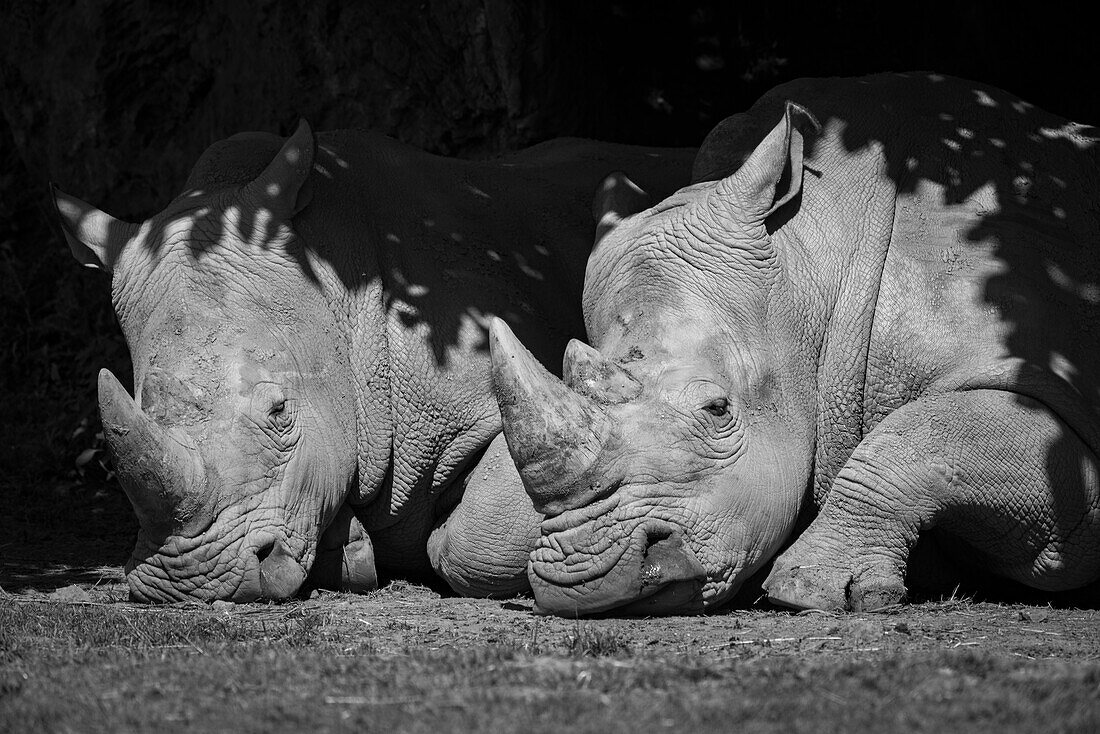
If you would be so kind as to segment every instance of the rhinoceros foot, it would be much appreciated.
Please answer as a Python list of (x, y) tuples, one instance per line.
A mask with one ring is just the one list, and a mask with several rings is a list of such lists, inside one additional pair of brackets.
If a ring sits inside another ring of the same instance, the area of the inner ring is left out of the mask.
[(309, 585), (316, 588), (355, 593), (366, 593), (377, 589), (379, 585), (373, 546), (368, 538), (350, 541), (347, 545), (337, 548), (323, 549), (319, 551), (309, 577)]
[(345, 504), (322, 536), (308, 582), (310, 587), (356, 593), (366, 593), (379, 587), (373, 544), (351, 507)]
[(856, 570), (846, 564), (808, 563), (802, 564), (786, 560), (784, 556), (779, 559), (763, 585), (770, 602), (797, 609), (843, 610), (857, 612), (869, 612), (883, 609), (902, 602), (906, 596), (906, 589), (901, 576), (891, 571), (871, 566)]
[(356, 593), (365, 593), (377, 589), (379, 584), (375, 563), (375, 557), (373, 547), (369, 539), (365, 538), (351, 543), (344, 547), (341, 568), (341, 578), (340, 582), (341, 590)]

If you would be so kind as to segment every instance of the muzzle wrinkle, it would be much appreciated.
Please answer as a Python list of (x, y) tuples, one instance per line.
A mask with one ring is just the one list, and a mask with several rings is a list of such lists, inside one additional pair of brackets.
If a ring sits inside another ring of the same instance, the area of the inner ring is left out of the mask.
[(191, 598), (210, 599), (235, 597), (243, 588), (245, 596), (259, 596), (261, 562), (257, 554), (262, 548), (279, 546), (284, 559), (300, 567), (303, 578), (313, 559), (309, 545), (301, 535), (286, 522), (283, 508), (266, 503), (278, 501), (266, 494), (253, 497), (247, 506), (234, 505), (218, 515), (207, 530), (193, 537), (171, 536), (161, 543), (138, 543), (127, 570), (132, 595), (147, 601), (171, 601)]

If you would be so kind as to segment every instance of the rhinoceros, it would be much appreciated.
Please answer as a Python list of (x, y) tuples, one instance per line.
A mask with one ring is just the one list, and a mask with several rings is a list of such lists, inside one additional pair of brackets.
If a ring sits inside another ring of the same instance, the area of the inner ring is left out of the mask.
[(496, 315), (517, 326), (542, 360), (558, 360), (569, 336), (583, 333), (579, 291), (595, 225), (591, 210), (592, 191), (610, 171), (640, 167), (645, 186), (664, 197), (689, 181), (694, 150), (645, 148), (563, 138), (482, 163), (441, 158), (366, 131), (313, 132), (304, 121), (290, 138), (247, 132), (214, 144), (199, 158), (182, 192), (163, 211), (140, 223), (125, 223), (58, 189), (53, 193), (65, 236), (77, 260), (112, 273), (113, 303), (133, 359), (135, 400), (106, 369), (99, 374), (99, 400), (104, 429), (122, 487), (133, 504), (141, 530), (126, 571), (132, 598), (148, 601), (286, 599), (305, 584), (360, 591), (375, 588), (379, 574), (405, 576), (436, 572), (462, 594), (505, 595), (526, 589), (525, 566), (539, 523), (507, 452), (490, 386), (486, 320)]
[(510, 450), (535, 508), (546, 515), (529, 568), (538, 607), (563, 616), (601, 612), (668, 614), (704, 611), (725, 603), (753, 573), (775, 559), (763, 586), (771, 601), (794, 608), (873, 610), (903, 601), (910, 571), (929, 582), (994, 574), (1048, 591), (1081, 588), (1100, 576), (1100, 181), (1096, 129), (1066, 121), (988, 86), (925, 72), (849, 79), (803, 79), (779, 86), (711, 132), (700, 150), (691, 184), (651, 209), (604, 203), (606, 226), (588, 261), (582, 301), (590, 345), (573, 340), (565, 351), (562, 382), (539, 365), (503, 321), (490, 325), (494, 380)]

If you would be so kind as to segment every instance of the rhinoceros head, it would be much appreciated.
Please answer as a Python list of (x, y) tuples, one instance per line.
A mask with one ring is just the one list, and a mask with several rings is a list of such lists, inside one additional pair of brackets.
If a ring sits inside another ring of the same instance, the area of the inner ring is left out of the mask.
[(813, 371), (795, 335), (803, 315), (783, 310), (788, 274), (764, 222), (798, 194), (802, 174), (800, 119), (811, 117), (792, 107), (737, 171), (722, 181), (692, 185), (654, 208), (634, 214), (615, 210), (631, 183), (622, 176), (609, 177), (596, 201), (602, 237), (589, 260), (584, 299), (586, 325), (594, 348), (575, 341), (567, 348), (561, 381), (542, 369), (500, 320), (491, 328), (495, 386), (510, 450), (536, 508), (545, 514), (540, 541), (530, 560), (529, 575), (540, 609), (568, 616), (611, 610), (648, 614), (697, 612), (725, 601), (778, 550), (792, 529), (807, 489), (814, 443)]
[(304, 266), (308, 258), (289, 223), (308, 200), (313, 137), (304, 122), (256, 179), (214, 191), (189, 190), (154, 217), (140, 224), (123, 223), (79, 200), (55, 190), (55, 201), (69, 245), (79, 261), (111, 272), (114, 305), (134, 360), (134, 399), (106, 369), (99, 376), (99, 400), (105, 434), (120, 482), (133, 505), (142, 528), (127, 571), (132, 596), (139, 600), (285, 598), (295, 593), (306, 577), (316, 551), (319, 531), (332, 520), (355, 476), (354, 399), (347, 353), (316, 269)]

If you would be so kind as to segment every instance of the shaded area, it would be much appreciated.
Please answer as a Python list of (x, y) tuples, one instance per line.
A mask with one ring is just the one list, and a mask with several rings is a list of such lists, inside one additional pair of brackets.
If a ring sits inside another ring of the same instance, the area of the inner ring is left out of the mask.
[[(931, 308), (959, 309), (935, 321), (967, 335), (961, 342), (949, 337), (941, 349), (929, 341), (908, 356), (918, 378), (908, 389), (920, 390), (920, 380), (933, 378), (922, 370), (938, 363), (984, 365), (982, 357), (944, 352), (959, 347), (978, 353), (995, 345), (1006, 351), (1000, 357), (1020, 373), (1013, 383), (1020, 393), (1042, 399), (1065, 423), (1064, 435), (1049, 451), (1045, 471), (1054, 490), (1056, 536), (1068, 540), (1090, 514), (1089, 492), (1096, 493), (1096, 453), (1100, 448), (1100, 339), (1093, 329), (1100, 317), (1100, 212), (1095, 203), (1100, 187), (1097, 128), (1074, 124), (996, 88), (929, 75), (918, 75), (896, 82), (896, 93), (877, 94), (870, 86), (865, 91), (882, 104), (886, 134), (877, 136), (871, 122), (840, 113), (844, 143), (852, 152), (876, 145), (884, 157), (889, 174), (912, 210), (900, 207), (895, 217), (895, 238), (907, 239), (907, 257), (922, 251), (940, 274), (926, 285)], [(1023, 535), (1012, 521), (1001, 520), (995, 510), (987, 515), (988, 525), (973, 533)], [(983, 301), (955, 300), (951, 290), (973, 288)], [(976, 384), (996, 384), (997, 376), (975, 373)], [(1076, 596), (1094, 605), (1100, 599), (1095, 590)], [(889, 111), (893, 96), (898, 98), (899, 114)], [(880, 292), (880, 302), (898, 295)]]
[(122, 581), (122, 567), (132, 550), (138, 526), (128, 501), (115, 485), (92, 479), (86, 482), (60, 480), (50, 485), (36, 487), (33, 497), (11, 491), (0, 492), (0, 588), (9, 593), (16, 593), (26, 590), (50, 591), (76, 584), (95, 586)]
[[(826, 144), (843, 146), (844, 162), (823, 148), (824, 171), (808, 166), (808, 174), (827, 178), (838, 201), (849, 201), (859, 189), (846, 188), (844, 175), (862, 182), (874, 179), (879, 164), (899, 194), (896, 209), (844, 213), (852, 228), (893, 215), (890, 251), (871, 243), (856, 247), (858, 266), (839, 275), (857, 282), (855, 293), (879, 293), (863, 308), (876, 313), (867, 370), (874, 392), (826, 427), (828, 433), (842, 423), (852, 445), (836, 443), (829, 458), (842, 461), (855, 443), (893, 409), (929, 390), (987, 387), (1015, 392), (1023, 409), (1032, 404), (1022, 395), (1038, 399), (1062, 419), (1062, 435), (1049, 450), (1044, 464), (1025, 473), (1045, 472), (1053, 496), (1053, 525), (1042, 529), (1078, 551), (1081, 562), (1097, 560), (1096, 533), (1080, 531), (1095, 512), (1100, 424), (1100, 343), (1094, 327), (1100, 317), (1100, 213), (1095, 200), (1100, 188), (1100, 129), (1069, 121), (995, 87), (927, 72), (859, 79), (792, 82), (770, 93), (753, 108), (753, 126), (737, 118), (713, 138), (713, 149), (701, 154), (703, 178), (716, 179), (734, 169), (781, 114), (788, 98), (816, 114), (826, 132), (810, 144), (810, 153)], [(1014, 511), (978, 503), (957, 528), (967, 536), (1000, 538), (1038, 556), (1042, 546), (1024, 547), (1038, 540), (1021, 529)], [(1094, 605), (1100, 600), (1096, 587), (1063, 598)], [(994, 461), (1013, 462), (1007, 447), (1020, 437), (1006, 437), (1003, 450), (991, 452)], [(972, 553), (955, 545), (947, 555), (958, 558)], [(994, 597), (1011, 598), (1008, 586), (997, 586)], [(843, 167), (859, 157), (865, 160), (850, 171)], [(773, 224), (782, 227), (794, 214), (786, 214)], [(837, 310), (846, 320), (853, 311), (842, 307)], [(1069, 580), (1085, 576), (1068, 572)]]
[[(0, 587), (9, 593), (24, 593), (28, 591), (61, 591), (75, 587), (95, 587), (105, 584), (116, 584), (124, 581), (125, 576), (121, 568), (116, 565), (103, 566), (71, 565), (55, 562), (44, 564), (38, 559), (21, 560), (4, 560), (0, 565)], [(68, 539), (60, 538), (59, 541), (63, 542)]]

